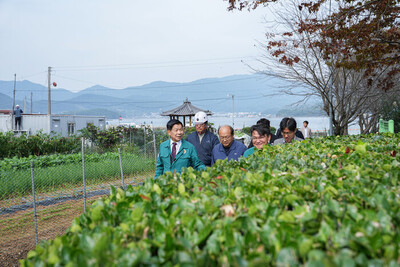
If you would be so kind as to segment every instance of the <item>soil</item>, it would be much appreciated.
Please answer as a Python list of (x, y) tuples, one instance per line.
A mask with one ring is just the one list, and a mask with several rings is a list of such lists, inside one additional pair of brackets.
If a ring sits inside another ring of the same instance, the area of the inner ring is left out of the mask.
[[(0, 266), (19, 266), (19, 260), (25, 258), (30, 250), (34, 249), (36, 245), (35, 238), (34, 212), (32, 207), (22, 210), (0, 216)], [(38, 242), (48, 240), (63, 235), (70, 226), (74, 218), (80, 216), (84, 211), (84, 203), (83, 199), (78, 199), (74, 200), (67, 200), (53, 205), (47, 206), (37, 205)], [(36, 197), (37, 201), (48, 198), (56, 197), (64, 195), (74, 195), (81, 194), (82, 188), (80, 185), (72, 185), (62, 189), (58, 188), (54, 188), (45, 192), (37, 192)], [(17, 196), (13, 198), (0, 200), (0, 207), (8, 207), (22, 204), (33, 201), (31, 195), (28, 194), (24, 196)], [(87, 191), (99, 189), (110, 188), (110, 185), (122, 186), (114, 181), (107, 183), (101, 182), (89, 185)], [(137, 185), (144, 180), (144, 177), (129, 177), (125, 178), (126, 185)], [(87, 199), (87, 209), (97, 199), (103, 196), (94, 196)]]
[[(19, 266), (19, 260), (26, 258), (28, 252), (35, 248), (35, 233), (33, 208), (0, 217), (0, 266)], [(38, 236), (39, 242), (51, 239), (64, 234), (71, 224), (74, 218), (81, 215), (84, 211), (84, 205), (83, 200), (74, 200), (57, 204), (50, 207), (38, 207), (37, 213), (38, 231)], [(97, 196), (87, 200), (87, 208), (94, 201), (100, 197)]]

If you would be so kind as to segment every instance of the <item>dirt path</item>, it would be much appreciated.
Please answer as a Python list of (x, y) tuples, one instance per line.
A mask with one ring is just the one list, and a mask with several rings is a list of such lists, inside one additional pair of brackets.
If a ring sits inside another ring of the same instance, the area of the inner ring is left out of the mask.
[[(35, 248), (35, 237), (34, 214), (33, 208), (30, 207), (25, 209), (6, 214), (0, 216), (0, 266), (19, 266), (19, 260), (26, 257), (29, 251)], [(70, 226), (74, 218), (80, 216), (84, 211), (84, 201), (81, 197), (76, 199), (67, 200), (51, 205), (37, 205), (38, 238), (39, 242), (46, 240), (53, 239), (58, 236), (63, 235)], [(53, 188), (44, 192), (37, 192), (36, 199), (38, 201), (55, 198), (67, 195), (81, 195), (83, 194), (81, 185), (70, 185), (65, 188)], [(0, 209), (8, 207), (22, 205), (33, 201), (31, 196), (28, 194), (24, 196), (19, 196), (9, 199), (4, 199), (0, 201)], [(101, 181), (87, 185), (87, 191), (96, 190), (109, 189), (111, 185), (118, 187), (122, 185), (118, 178), (107, 182)], [(144, 174), (138, 177), (129, 177), (125, 178), (125, 184), (136, 186), (143, 182), (144, 178), (149, 176)], [(92, 202), (104, 196), (98, 196), (87, 197), (87, 207), (89, 208)]]
[[(29, 209), (0, 217), (0, 266), (19, 266), (19, 259), (25, 258), (30, 250), (35, 249), (35, 234), (33, 209)], [(44, 240), (53, 239), (57, 236), (63, 235), (71, 224), (74, 218), (81, 215), (84, 210), (84, 205), (83, 200), (68, 201), (44, 208), (38, 208), (37, 214), (38, 228), (38, 236), (39, 242)], [(97, 196), (87, 200), (88, 206), (99, 197)]]

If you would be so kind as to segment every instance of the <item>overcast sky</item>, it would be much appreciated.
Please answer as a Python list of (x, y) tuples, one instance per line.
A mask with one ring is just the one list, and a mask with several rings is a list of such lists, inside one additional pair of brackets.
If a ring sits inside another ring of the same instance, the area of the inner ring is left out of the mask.
[(267, 14), (267, 8), (260, 8), (252, 12), (242, 11), (227, 12), (227, 2), (220, 0), (77, 0), (0, 0), (0, 80), (13, 80), (15, 72), (18, 80), (26, 80), (47, 85), (47, 66), (53, 67), (53, 81), (57, 82), (58, 86), (73, 91), (80, 90), (97, 84), (117, 89), (148, 83), (154, 81), (186, 82), (209, 77), (220, 77), (236, 74), (252, 73), (244, 63), (256, 64), (254, 60), (262, 53), (255, 47), (256, 42), (263, 40), (265, 29), (264, 18)]

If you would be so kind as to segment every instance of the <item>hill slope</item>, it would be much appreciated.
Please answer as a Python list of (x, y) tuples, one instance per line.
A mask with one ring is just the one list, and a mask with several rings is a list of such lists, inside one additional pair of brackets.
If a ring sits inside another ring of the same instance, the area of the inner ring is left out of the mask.
[[(207, 78), (185, 83), (180, 83), (157, 81), (140, 86), (135, 86), (122, 89), (113, 89), (97, 85), (75, 93), (61, 88), (52, 88), (51, 96), (52, 100), (52, 112), (63, 113), (74, 113), (88, 109), (96, 109), (100, 108), (121, 114), (125, 117), (141, 115), (151, 113), (159, 113), (181, 105), (186, 98), (199, 108), (208, 109), (214, 112), (231, 112), (233, 104), (236, 112), (252, 112), (274, 114), (281, 110), (289, 110), (291, 105), (302, 98), (294, 96), (282, 95), (277, 91), (279, 87), (285, 86), (286, 81), (275, 78), (266, 80), (262, 75), (253, 74), (251, 75), (234, 75), (221, 78)], [(31, 91), (33, 95), (33, 112), (38, 113), (47, 113), (47, 98), (48, 90), (45, 86), (27, 81), (21, 81), (16, 84), (16, 103), (23, 104), (23, 98), (27, 99), (27, 108), (29, 108)], [(12, 101), (13, 81), (0, 81), (0, 108), (11, 107), (10, 101)], [(318, 104), (317, 100), (307, 102), (310, 106)]]

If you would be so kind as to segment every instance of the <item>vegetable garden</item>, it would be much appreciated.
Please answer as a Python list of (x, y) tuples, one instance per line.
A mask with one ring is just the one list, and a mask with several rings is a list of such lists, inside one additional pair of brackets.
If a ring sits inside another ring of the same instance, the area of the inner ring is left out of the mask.
[(140, 187), (130, 187), (126, 190), (112, 188), (112, 193), (109, 197), (96, 201), (87, 213), (76, 219), (66, 234), (51, 241), (42, 242), (33, 250), (29, 252), (26, 260), (21, 261), (21, 266), (136, 266), (140, 265), (159, 266), (328, 266), (399, 266), (400, 254), (400, 164), (397, 152), (400, 148), (400, 134), (350, 136), (309, 140), (284, 146), (267, 147), (248, 158), (235, 162), (220, 161), (202, 173), (189, 168), (180, 175), (167, 174), (156, 180), (150, 178)]
[[(67, 185), (76, 186), (82, 184), (82, 153), (74, 153), (76, 154), (54, 155), (44, 156), (38, 157), (32, 156), (24, 158), (13, 158), (5, 159), (0, 162), (0, 199), (6, 198), (18, 194), (23, 195), (27, 193), (31, 193), (32, 185), (30, 167), (31, 161), (35, 165), (35, 177), (36, 189), (44, 191)], [(85, 155), (86, 169), (88, 183), (99, 181), (103, 182), (109, 180), (114, 180), (121, 175), (121, 172), (118, 152), (107, 152), (103, 154), (94, 153)], [(153, 171), (155, 164), (154, 159), (149, 159), (144, 157), (137, 153), (123, 153), (122, 158), (122, 163), (125, 175), (130, 176)]]

